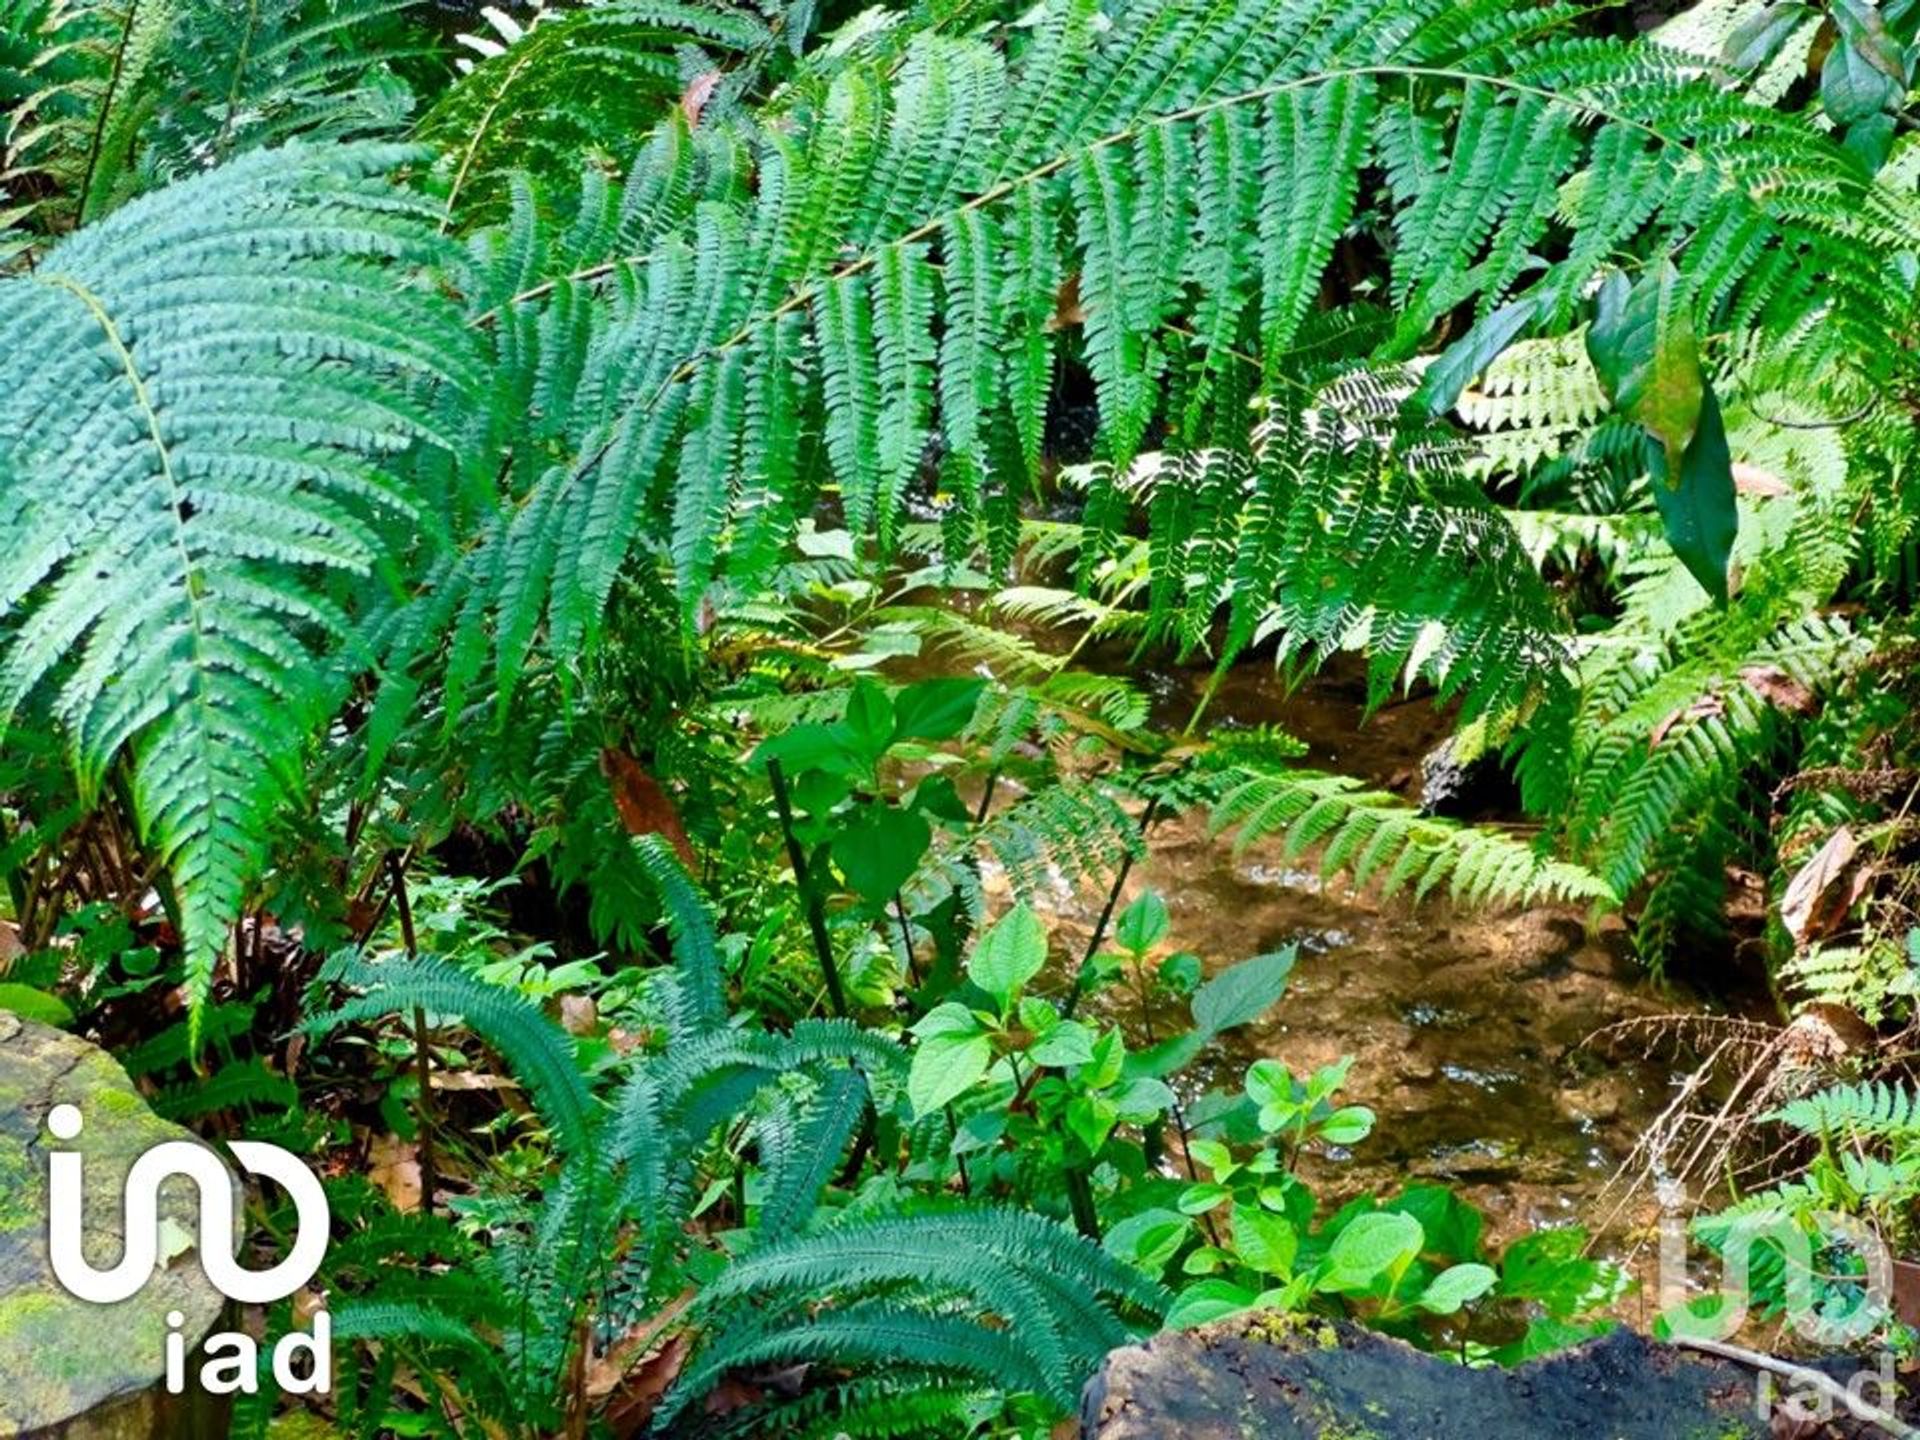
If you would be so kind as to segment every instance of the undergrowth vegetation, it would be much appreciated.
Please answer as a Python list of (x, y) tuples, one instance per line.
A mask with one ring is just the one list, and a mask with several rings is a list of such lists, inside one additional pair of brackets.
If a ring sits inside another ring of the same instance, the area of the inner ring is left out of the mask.
[[(0, 851), (10, 918), (0, 1004), (108, 1042), (165, 1114), (302, 1151), (330, 1176), (337, 1235), (324, 1282), (349, 1372), (326, 1417), (342, 1434), (1046, 1435), (1111, 1348), (1156, 1331), (1265, 1308), (1349, 1317), (1468, 1361), (1515, 1360), (1593, 1332), (1625, 1281), (1569, 1228), (1490, 1245), (1476, 1210), (1439, 1185), (1318, 1202), (1309, 1160), (1365, 1143), (1376, 1117), (1339, 1099), (1346, 1067), (1221, 1066), (1219, 1040), (1280, 1004), (1293, 954), (1193, 956), (1135, 870), (1169, 820), (1398, 905), (1552, 906), (1624, 926), (1643, 965), (1723, 982), (1757, 954), (1782, 1006), (1837, 1007), (1884, 1036), (1916, 1020), (1913, 668), (1920, 492), (1913, 484), (1920, 153), (1908, 107), (1920, 6), (1710, 0), (1646, 29), (1624, 7), (1545, 0), (904, 0), (887, 6), (610, 0), (467, 9), (376, 0), (0, 0), (0, 521)], [(1416, 695), (1450, 730), (1421, 787), (1345, 775), (1276, 723), (1220, 723), (1212, 707), (1237, 665), (1363, 674), (1364, 712)], [(1916, 1198), (1910, 1092), (1852, 1089), (1765, 1098), (1822, 1155), (1765, 1205), (1833, 1194), (1885, 1221)], [(1903, 1084), (1868, 1043), (1816, 1080)], [(1198, 696), (1172, 716), (1147, 662), (1199, 668)], [(1832, 1149), (1863, 1104), (1885, 1154)], [(265, 1433), (275, 1397), (242, 1402), (239, 1433)]]

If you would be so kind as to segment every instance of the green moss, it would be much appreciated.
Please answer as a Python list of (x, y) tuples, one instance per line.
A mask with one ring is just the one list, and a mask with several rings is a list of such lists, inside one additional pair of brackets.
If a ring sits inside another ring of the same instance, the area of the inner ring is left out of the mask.
[(35, 1200), (39, 1188), (37, 1169), (25, 1146), (0, 1145), (0, 1231), (12, 1230), (37, 1221), (41, 1209)]
[(0, 1299), (0, 1340), (4, 1340), (20, 1333), (37, 1321), (43, 1322), (52, 1318), (63, 1308), (63, 1301), (53, 1296), (35, 1293), (23, 1293)]

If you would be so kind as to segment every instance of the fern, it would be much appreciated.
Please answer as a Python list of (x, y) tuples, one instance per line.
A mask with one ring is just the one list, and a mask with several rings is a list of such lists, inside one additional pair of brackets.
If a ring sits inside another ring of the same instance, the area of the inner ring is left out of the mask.
[(1828, 1139), (1870, 1138), (1909, 1139), (1920, 1134), (1920, 1097), (1910, 1090), (1881, 1081), (1829, 1086), (1813, 1095), (1787, 1103), (1770, 1117), (1808, 1135)]
[(436, 501), (381, 460), (445, 437), (408, 391), (425, 380), (455, 388), (474, 383), (470, 344), (434, 294), (394, 283), (439, 255), (421, 211), (377, 178), (411, 152), (342, 146), (252, 155), (168, 195), (138, 202), (53, 249), (32, 276), (0, 281), (6, 522), (16, 539), (0, 572), (7, 633), (0, 716), (44, 694), (69, 741), (83, 798), (96, 794), (109, 769), (128, 756), (138, 823), (173, 874), (195, 996), (202, 996), (233, 917), (264, 862), (267, 819), (301, 790), (300, 755), (341, 697), (353, 624), (341, 582), (386, 570), (394, 531), (430, 512)]
[[(531, 634), (537, 613), (591, 615), (595, 596), (569, 587), (607, 562), (570, 556), (580, 534), (621, 554), (648, 533), (661, 537), (690, 606), (724, 552), (738, 494), (719, 482), (717, 425), (733, 435), (739, 474), (786, 473), (783, 449), (798, 443), (832, 471), (851, 520), (888, 541), (897, 500), (937, 433), (943, 472), (966, 477), (951, 501), (983, 520), (1001, 480), (986, 445), (983, 404), (999, 408), (1009, 435), (1037, 434), (1032, 399), (1051, 359), (1001, 377), (981, 358), (995, 349), (1022, 356), (1051, 310), (1058, 274), (1078, 272), (1085, 355), (1101, 400), (1103, 456), (1089, 503), (1097, 537), (1113, 536), (1130, 503), (1128, 464), (1160, 410), (1158, 378), (1194, 373), (1226, 404), (1219, 353), (1192, 353), (1177, 324), (1187, 296), (1199, 295), (1210, 337), (1239, 336), (1218, 306), (1234, 296), (1276, 360), (1291, 342), (1378, 134), (1405, 267), (1402, 350), (1444, 309), (1471, 301), (1483, 309), (1509, 293), (1573, 166), (1591, 193), (1605, 194), (1650, 153), (1673, 162), (1637, 179), (1658, 198), (1643, 212), (1594, 212), (1595, 242), (1537, 281), (1530, 294), (1573, 296), (1613, 247), (1646, 228), (1677, 241), (1706, 210), (1765, 240), (1841, 181), (1822, 175), (1818, 146), (1632, 48), (1519, 46), (1488, 7), (1433, 28), (1361, 27), (1359, 7), (1338, 6), (1308, 47), (1305, 14), (1245, 33), (1246, 17), (1169, 5), (1128, 10), (1100, 45), (1074, 50), (1070, 7), (1045, 12), (1033, 47), (1012, 65), (972, 44), (921, 34), (906, 46), (897, 83), (851, 65), (834, 68), (817, 128), (750, 141), (745, 162), (766, 178), (754, 193), (722, 192), (646, 245), (603, 263), (629, 280), (602, 359), (586, 359), (595, 394), (617, 384), (632, 398), (574, 432), (573, 461), (540, 481), (518, 548), (552, 556), (485, 601), (501, 637)], [(824, 397), (825, 425), (777, 436), (732, 398), (746, 374), (769, 375), (759, 357), (793, 326), (815, 333), (817, 361), (800, 350), (780, 381)], [(1174, 494), (1148, 512), (1180, 548), (1228, 556), (1247, 501), (1229, 484), (1197, 506)], [(1703, 306), (1739, 306), (1759, 251), (1717, 247), (1676, 247)], [(1475, 703), (1501, 704), (1516, 667), (1552, 671), (1538, 654), (1468, 652), (1450, 659)], [(1495, 58), (1526, 76), (1524, 89), (1491, 75), (1468, 82), (1451, 155), (1434, 148), (1424, 98)], [(1190, 154), (1217, 174), (1239, 146), (1258, 146), (1263, 184), (1179, 182)], [(1851, 241), (1824, 224), (1767, 252), (1824, 265)], [(1182, 426), (1248, 441), (1245, 420), (1189, 407)], [(1405, 516), (1407, 499), (1355, 488), (1350, 517)], [(1260, 616), (1271, 573), (1256, 568), (1232, 587), (1246, 614)], [(955, 164), (971, 137), (999, 132), (1003, 163)], [(580, 504), (630, 518), (615, 537), (568, 520)], [(1217, 242), (1187, 245), (1186, 235), (1259, 234), (1264, 261)], [(1763, 168), (1784, 184), (1769, 212), (1739, 187)], [(1197, 615), (1213, 592), (1166, 589), (1164, 572), (1156, 614), (1176, 595)], [(1146, 246), (1121, 279), (1114, 242), (1125, 232)], [(1190, 52), (1235, 57), (1223, 70), (1175, 67)], [(1028, 91), (1044, 81), (1083, 99), (1041, 104)], [(598, 506), (589, 493), (611, 488), (643, 505)], [(933, 314), (967, 338), (933, 346)], [(938, 75), (951, 101), (928, 106), (921, 88)], [(1585, 145), (1575, 121), (1598, 120), (1601, 144)], [(1218, 51), (1187, 50), (1220, 25)], [(660, 442), (661, 428), (687, 431), (680, 448)], [(503, 556), (490, 548), (477, 563), (500, 574)], [(1212, 559), (1187, 572), (1218, 585)], [(1409, 76), (1409, 101), (1380, 77)], [(930, 288), (938, 263), (954, 291)]]
[(572, 175), (586, 158), (621, 164), (631, 136), (654, 127), (690, 79), (706, 72), (716, 81), (721, 60), (764, 47), (771, 40), (767, 29), (750, 10), (672, 0), (613, 0), (572, 10), (542, 10), (504, 46), (496, 46), (436, 99), (416, 126), (419, 138), (445, 149), (449, 174), (446, 212), (468, 224), (499, 218), (514, 173)]
[(397, 72), (410, 44), (401, 18), (410, 0), (256, 0), (240, 7), (217, 0), (21, 0), (0, 17), (0, 33), (19, 56), (7, 137), (9, 177), (33, 188), (56, 187), (40, 209), (70, 205), (74, 220), (94, 220), (135, 194), (246, 151), (300, 137), (315, 141), (398, 136), (412, 108), (412, 94)]
[(358, 992), (335, 1008), (305, 1022), (309, 1034), (322, 1036), (351, 1023), (424, 1009), (430, 1014), (459, 1018), (505, 1055), (533, 1093), (542, 1114), (565, 1153), (578, 1154), (589, 1148), (596, 1126), (596, 1105), (579, 1073), (571, 1038), (534, 1006), (510, 990), (475, 979), (441, 958), (392, 956), (373, 962), (347, 949), (334, 956), (323, 970), (320, 979)]
[(1235, 848), (1244, 848), (1272, 835), (1282, 835), (1281, 856), (1290, 861), (1316, 849), (1326, 874), (1346, 873), (1355, 886), (1377, 885), (1385, 895), (1405, 891), (1420, 899), (1443, 886), (1451, 900), (1473, 906), (1547, 899), (1597, 901), (1611, 906), (1620, 898), (1604, 879), (1578, 866), (1547, 858), (1540, 850), (1493, 830), (1468, 827), (1425, 815), (1384, 794), (1368, 792), (1359, 780), (1303, 770), (1283, 770), (1246, 778), (1227, 789), (1216, 806), (1210, 826), (1217, 833), (1233, 829)]

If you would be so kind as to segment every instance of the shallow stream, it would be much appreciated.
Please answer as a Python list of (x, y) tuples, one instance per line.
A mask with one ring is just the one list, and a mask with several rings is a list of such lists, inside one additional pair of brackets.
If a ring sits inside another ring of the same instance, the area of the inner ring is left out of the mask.
[[(1603, 1028), (1634, 1018), (1700, 1014), (1715, 1007), (1682, 985), (1654, 985), (1633, 956), (1617, 918), (1589, 928), (1581, 911), (1557, 906), (1468, 913), (1439, 902), (1382, 901), (1322, 882), (1310, 861), (1282, 864), (1275, 845), (1256, 845), (1237, 855), (1196, 816), (1154, 827), (1148, 860), (1130, 877), (1127, 894), (1152, 886), (1166, 899), (1174, 923), (1169, 943), (1198, 953), (1212, 967), (1294, 943), (1300, 952), (1288, 995), (1265, 1023), (1236, 1032), (1209, 1081), (1228, 1085), (1252, 1059), (1274, 1055), (1298, 1073), (1348, 1054), (1356, 1058), (1343, 1097), (1377, 1112), (1376, 1132), (1353, 1150), (1320, 1157), (1313, 1165), (1325, 1199), (1391, 1188), (1422, 1178), (1447, 1181), (1487, 1212), (1491, 1234), (1507, 1239), (1540, 1224), (1581, 1223), (1600, 1230), (1599, 1248), (1623, 1258), (1651, 1212), (1642, 1188), (1625, 1207), (1615, 1173), (1671, 1098), (1673, 1078), (1687, 1061), (1670, 1046), (1648, 1059), (1645, 1044), (1588, 1043)], [(1236, 668), (1208, 708), (1207, 725), (1279, 725), (1312, 747), (1306, 762), (1417, 799), (1421, 758), (1448, 733), (1444, 720), (1424, 701), (1401, 702), (1364, 717), (1362, 681), (1333, 669), (1294, 692), (1264, 666)], [(1155, 675), (1157, 719), (1176, 730), (1184, 724), (1205, 671)], [(1097, 902), (1061, 915), (1069, 926), (1091, 927)]]

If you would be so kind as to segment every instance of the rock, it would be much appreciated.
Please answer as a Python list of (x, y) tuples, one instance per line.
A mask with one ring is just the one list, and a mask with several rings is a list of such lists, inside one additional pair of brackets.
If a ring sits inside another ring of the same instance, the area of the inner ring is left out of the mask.
[(1592, 1436), (1613, 1440), (1761, 1440), (1771, 1432), (1757, 1412), (1754, 1377), (1737, 1367), (1652, 1342), (1624, 1329), (1576, 1348), (1511, 1370), (1471, 1369), (1422, 1353), (1399, 1341), (1340, 1322), (1244, 1316), (1195, 1331), (1167, 1334), (1111, 1354), (1082, 1397), (1083, 1440), (1429, 1440), (1506, 1440), (1510, 1437)]
[(75, 1146), (85, 1154), (86, 1256), (95, 1265), (110, 1265), (120, 1258), (124, 1179), (135, 1158), (156, 1143), (193, 1137), (154, 1115), (115, 1061), (80, 1038), (0, 1012), (0, 1434), (29, 1440), (197, 1440), (226, 1433), (224, 1414), (193, 1384), (178, 1398), (163, 1391), (167, 1314), (181, 1311), (189, 1352), (214, 1328), (226, 1304), (197, 1264), (199, 1221), (196, 1191), (179, 1179), (163, 1187), (160, 1214), (163, 1233), (190, 1247), (163, 1262), (142, 1292), (114, 1305), (97, 1305), (68, 1295), (53, 1275), (47, 1255), (48, 1208), (47, 1113), (58, 1103), (80, 1105), (87, 1123)]

